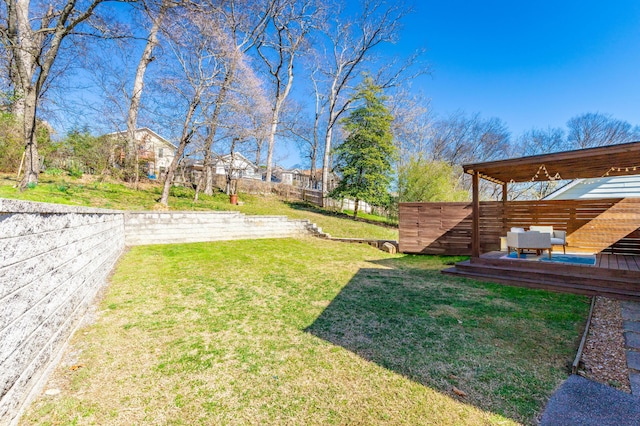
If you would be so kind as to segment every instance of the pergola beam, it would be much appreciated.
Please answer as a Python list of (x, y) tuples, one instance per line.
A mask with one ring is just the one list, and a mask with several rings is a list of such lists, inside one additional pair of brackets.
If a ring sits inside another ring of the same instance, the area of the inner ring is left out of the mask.
[(463, 169), (467, 174), (479, 173), (481, 178), (499, 184), (517, 182), (544, 181), (560, 179), (591, 178), (622, 175), (640, 174), (640, 141), (624, 144), (612, 145), (587, 149), (545, 154), (519, 158), (464, 165)]

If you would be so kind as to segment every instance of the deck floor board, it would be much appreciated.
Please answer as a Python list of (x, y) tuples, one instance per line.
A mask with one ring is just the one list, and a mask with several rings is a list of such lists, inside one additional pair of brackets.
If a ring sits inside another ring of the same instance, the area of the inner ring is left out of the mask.
[(494, 252), (483, 253), (479, 258), (459, 263), (455, 267), (442, 272), (449, 274), (465, 276), (482, 280), (529, 287), (542, 288), (566, 292), (573, 292), (581, 294), (603, 294), (611, 297), (628, 298), (640, 300), (640, 256), (635, 255), (597, 254), (595, 265), (572, 264), (509, 259), (504, 259), (505, 252)]

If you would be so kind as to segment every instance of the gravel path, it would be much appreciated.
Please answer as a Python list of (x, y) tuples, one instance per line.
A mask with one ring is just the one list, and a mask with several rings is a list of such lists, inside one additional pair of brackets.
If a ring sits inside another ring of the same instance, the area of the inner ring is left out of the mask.
[(630, 392), (629, 374), (626, 360), (620, 301), (597, 296), (594, 308), (590, 330), (585, 345), (582, 356), (584, 367), (579, 373), (592, 380), (615, 387), (626, 392)]

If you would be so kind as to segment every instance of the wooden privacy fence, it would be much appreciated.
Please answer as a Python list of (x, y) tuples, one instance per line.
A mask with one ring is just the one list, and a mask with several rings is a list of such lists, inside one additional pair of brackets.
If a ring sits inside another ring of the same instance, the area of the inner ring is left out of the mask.
[[(527, 228), (532, 225), (551, 225), (555, 229), (567, 231), (567, 239), (570, 249), (584, 250), (597, 252), (604, 251), (620, 254), (640, 254), (640, 199), (616, 199), (586, 200), (551, 200), (508, 202), (480, 202), (480, 251), (486, 252), (500, 249), (500, 236), (505, 236), (510, 227), (520, 227)], [(399, 203), (399, 247), (401, 252), (412, 253), (458, 255), (471, 255), (472, 203)]]
[(291, 197), (299, 200), (308, 202), (317, 206), (322, 207), (323, 205), (323, 200), (322, 191), (320, 190), (309, 189), (291, 186), (289, 193)]

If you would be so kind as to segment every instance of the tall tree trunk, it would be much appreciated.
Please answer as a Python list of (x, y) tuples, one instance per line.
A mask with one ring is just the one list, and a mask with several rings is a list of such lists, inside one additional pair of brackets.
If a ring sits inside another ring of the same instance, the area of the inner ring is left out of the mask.
[(203, 174), (206, 170), (207, 173), (204, 193), (208, 195), (213, 195), (213, 179), (211, 167), (212, 157), (211, 150), (217, 130), (219, 116), (223, 105), (226, 99), (227, 94), (234, 79), (238, 58), (233, 58), (219, 91), (215, 104), (213, 114), (208, 124), (208, 136), (205, 141), (204, 150), (205, 154), (203, 168)]
[(279, 122), (280, 113), (283, 105), (290, 92), (294, 78), (293, 71), (293, 62), (294, 58), (292, 53), (289, 59), (287, 75), (287, 81), (283, 91), (281, 90), (282, 86), (279, 75), (276, 74), (277, 83), (276, 92), (276, 97), (272, 114), (271, 125), (268, 143), (268, 151), (266, 163), (266, 181), (271, 182), (273, 153), (277, 129)]
[(359, 199), (360, 198), (356, 197), (354, 203), (354, 210), (353, 219), (356, 221), (359, 208)]
[[(37, 183), (38, 179), (40, 161), (35, 133), (38, 102), (62, 43), (66, 37), (72, 34), (77, 25), (86, 20), (92, 15), (95, 9), (103, 0), (92, 0), (87, 4), (85, 10), (78, 10), (76, 0), (67, 0), (61, 8), (55, 11), (52, 1), (46, 13), (42, 15), (39, 22), (29, 17), (31, 0), (5, 0), (6, 10), (6, 27), (0, 36), (8, 49), (13, 63), (12, 69), (16, 74), (12, 76), (13, 82), (17, 82), (16, 88), (19, 95), (23, 95), (24, 107), (18, 104), (14, 110), (19, 112), (23, 107), (23, 136), (25, 144), (26, 171), (19, 188), (24, 189), (29, 184)], [(53, 19), (57, 20), (54, 26), (50, 25)]]
[(262, 143), (264, 142), (260, 142), (256, 144), (256, 156), (255, 165), (258, 167), (260, 167), (261, 154)]
[(19, 45), (19, 49), (14, 47), (13, 53), (15, 60), (11, 61), (11, 79), (14, 86), (14, 103), (12, 106), (12, 111), (16, 117), (21, 117), (25, 113), (27, 106), (27, 92), (32, 81), (35, 70), (34, 67), (34, 54), (37, 50), (36, 39), (30, 25), (29, 10), (30, 0), (19, 0), (14, 2), (7, 2), (7, 11), (9, 15), (9, 32), (12, 32)]
[(174, 177), (180, 160), (184, 154), (185, 149), (189, 142), (192, 136), (192, 131), (190, 131), (191, 122), (200, 103), (200, 98), (198, 96), (190, 103), (184, 122), (180, 142), (173, 159), (166, 173), (166, 177), (164, 182), (162, 194), (159, 202), (165, 206), (168, 206), (168, 199), (171, 186), (173, 183)]
[(22, 191), (30, 184), (37, 184), (40, 170), (40, 158), (38, 153), (38, 149), (36, 137), (36, 118), (37, 104), (35, 91), (33, 89), (25, 94), (23, 104), (24, 108), (23, 115), (23, 130), (25, 149), (25, 160), (24, 167), (25, 173), (19, 186)]
[(325, 137), (325, 149), (323, 158), (322, 181), (322, 190), (324, 196), (328, 191), (328, 184), (330, 164), (330, 155), (331, 147), (332, 133), (333, 127), (330, 125), (327, 129)]
[(316, 113), (314, 118), (313, 135), (313, 141), (310, 150), (310, 185), (311, 189), (316, 189), (317, 177), (316, 175), (317, 171), (317, 159), (319, 143), (319, 132), (320, 115), (318, 112), (318, 108), (319, 102), (317, 99), (316, 104)]
[[(217, 124), (207, 128), (207, 135), (204, 142), (204, 151), (203, 166), (201, 174), (201, 178), (196, 188), (196, 192), (193, 200), (197, 200), (199, 193), (204, 185), (205, 190), (203, 191), (208, 195), (213, 195), (213, 183), (212, 156), (211, 147), (213, 143), (213, 136), (217, 128)], [(214, 115), (217, 121), (217, 112), (214, 110)]]
[(133, 176), (135, 180), (136, 190), (139, 177), (137, 153), (138, 149), (135, 136), (141, 99), (144, 87), (144, 78), (148, 65), (154, 60), (153, 51), (158, 43), (158, 32), (160, 28), (169, 3), (167, 0), (163, 0), (159, 13), (155, 20), (149, 33), (148, 39), (138, 65), (134, 82), (127, 118), (125, 161), (125, 177), (130, 178)]
[(317, 150), (316, 146), (311, 148), (310, 157), (310, 174), (309, 185), (310, 189), (317, 189), (315, 188), (316, 178), (316, 170), (317, 154)]
[(275, 135), (277, 130), (278, 122), (279, 108), (277, 105), (272, 111), (272, 115), (269, 135), (267, 155), (266, 162), (266, 173), (265, 182), (271, 182), (272, 173), (272, 169), (273, 153), (275, 141)]

